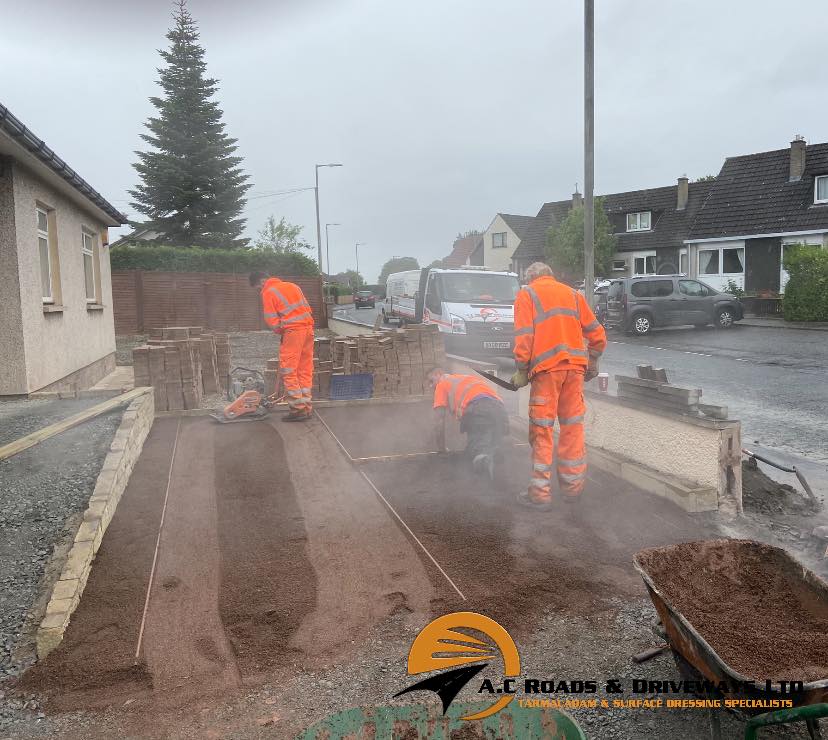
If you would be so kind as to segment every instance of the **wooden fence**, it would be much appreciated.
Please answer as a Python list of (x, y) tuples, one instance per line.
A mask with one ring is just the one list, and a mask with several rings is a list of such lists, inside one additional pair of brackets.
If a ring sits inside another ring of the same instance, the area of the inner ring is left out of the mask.
[[(130, 271), (113, 271), (112, 278), (115, 330), (117, 335), (143, 334), (153, 328), (169, 326), (197, 326), (220, 331), (246, 331), (268, 329), (262, 318), (261, 300), (258, 291), (249, 286), (247, 274), (178, 272)], [(327, 328), (327, 315), (323, 298), (321, 277), (303, 276), (285, 278), (301, 287), (312, 308), (317, 328)]]

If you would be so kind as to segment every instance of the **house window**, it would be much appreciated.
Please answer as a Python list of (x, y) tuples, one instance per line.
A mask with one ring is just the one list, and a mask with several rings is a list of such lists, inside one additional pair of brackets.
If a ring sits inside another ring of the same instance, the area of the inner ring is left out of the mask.
[(99, 302), (97, 293), (98, 273), (96, 236), (86, 231), (82, 231), (82, 255), (84, 272), (86, 303), (95, 303)]
[(680, 274), (687, 275), (688, 261), (688, 256), (687, 251), (681, 251), (679, 257), (680, 264), (679, 269)]
[(627, 267), (626, 260), (613, 260), (612, 265), (612, 271), (626, 271)]
[(37, 234), (40, 265), (40, 275), (42, 299), (44, 303), (54, 303), (54, 298), (52, 284), (52, 275), (53, 271), (51, 253), (49, 239), (49, 219), (47, 211), (37, 207), (36, 211), (37, 223)]
[(497, 233), (492, 233), (492, 248), (505, 248), (507, 245), (507, 232), (501, 232)]
[(705, 249), (700, 249), (698, 255), (698, 275), (740, 275), (744, 273), (744, 247), (737, 248)]
[(634, 275), (650, 275), (656, 273), (656, 258), (654, 254), (652, 255), (638, 256), (634, 258)]
[(648, 212), (627, 213), (627, 232), (650, 230), (651, 226), (651, 212), (647, 211)]
[(828, 203), (828, 175), (824, 175), (815, 177), (815, 198), (814, 196), (815, 203)]

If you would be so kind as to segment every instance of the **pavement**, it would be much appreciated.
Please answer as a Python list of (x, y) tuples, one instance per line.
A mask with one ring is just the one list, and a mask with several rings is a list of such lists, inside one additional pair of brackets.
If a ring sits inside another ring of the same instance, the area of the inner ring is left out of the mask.
[(770, 317), (746, 317), (738, 323), (742, 326), (750, 326), (768, 328), (803, 330), (828, 331), (828, 322), (791, 322), (787, 321), (782, 318)]

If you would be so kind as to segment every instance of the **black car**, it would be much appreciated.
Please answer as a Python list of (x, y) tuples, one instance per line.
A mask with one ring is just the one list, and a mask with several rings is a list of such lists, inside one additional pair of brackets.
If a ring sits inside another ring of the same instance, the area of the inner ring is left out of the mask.
[(375, 306), (375, 295), (370, 291), (359, 291), (355, 294), (354, 301), (355, 308), (367, 307), (374, 308)]
[(611, 282), (607, 296), (607, 326), (643, 336), (655, 327), (685, 325), (706, 326), (711, 324), (722, 329), (731, 328), (734, 322), (743, 319), (743, 309), (740, 301), (734, 295), (719, 292), (702, 282), (682, 275), (654, 275), (650, 276), (618, 279)]

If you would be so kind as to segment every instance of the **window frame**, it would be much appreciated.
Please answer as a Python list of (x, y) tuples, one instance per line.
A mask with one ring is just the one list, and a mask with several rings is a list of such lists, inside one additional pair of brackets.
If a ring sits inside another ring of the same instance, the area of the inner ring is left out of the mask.
[[(705, 275), (722, 277), (745, 276), (745, 260), (746, 250), (745, 246), (737, 247), (719, 246), (721, 247), (703, 248), (697, 250), (697, 267), (696, 272), (698, 276)], [(739, 272), (724, 272), (724, 250), (741, 250), (740, 260), (742, 265), (742, 270)], [(717, 272), (702, 272), (700, 263), (702, 252), (716, 252), (718, 256), (717, 259)]]
[[(647, 211), (631, 212), (626, 214), (626, 233), (648, 231), (652, 230), (652, 212), (648, 209)], [(647, 215), (647, 227), (640, 226), (643, 215)], [(631, 227), (631, 217), (635, 218), (636, 225)]]
[[(46, 256), (48, 276), (49, 296), (41, 295), (43, 305), (44, 304), (50, 305), (55, 303), (53, 276), (54, 272), (52, 262), (51, 245), (49, 231), (49, 223), (50, 219), (48, 210), (40, 205), (36, 205), (35, 209), (36, 213), (36, 232), (38, 243), (38, 252), (41, 270), (40, 280), (41, 282), (41, 294), (44, 294), (42, 279), (42, 271), (43, 267), (42, 262), (43, 257), (40, 246), (40, 240), (44, 239), (46, 243)], [(40, 217), (41, 213), (46, 223), (46, 230), (40, 229)]]
[(819, 186), (820, 181), (825, 181), (828, 190), (828, 174), (823, 175), (819, 175), (815, 176), (814, 181), (814, 204), (828, 204), (828, 195), (824, 198), (820, 199), (818, 196)]
[[(507, 232), (492, 232), (492, 249), (498, 249), (507, 248), (508, 245)], [(502, 237), (502, 244), (495, 244), (495, 237)]]
[[(657, 274), (657, 266), (656, 262), (657, 256), (654, 251), (651, 253), (633, 253), (632, 258), (632, 270), (631, 274), (633, 277), (648, 276)], [(639, 259), (644, 260), (644, 272), (638, 272), (637, 270), (636, 263)], [(652, 259), (652, 272), (647, 272), (647, 261)]]
[[(100, 297), (98, 294), (99, 272), (99, 268), (97, 256), (97, 238), (94, 232), (88, 228), (82, 227), (81, 232), (81, 250), (83, 266), (84, 282), (84, 292), (87, 304), (97, 305), (100, 304)], [(87, 292), (86, 273), (86, 256), (89, 255), (92, 268), (92, 286), (93, 296), (90, 298)], [(88, 238), (91, 247), (87, 248), (86, 244)]]
[[(612, 262), (612, 271), (617, 271), (619, 272), (627, 270), (627, 263), (626, 259), (621, 260), (614, 259)], [(616, 266), (620, 264), (620, 267)]]

